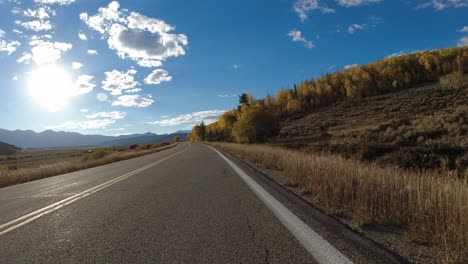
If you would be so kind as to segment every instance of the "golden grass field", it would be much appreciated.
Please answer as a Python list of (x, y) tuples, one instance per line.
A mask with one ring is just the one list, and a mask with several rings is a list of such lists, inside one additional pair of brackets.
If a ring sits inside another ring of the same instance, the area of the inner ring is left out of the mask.
[(93, 149), (92, 153), (85, 153), (87, 150), (55, 150), (32, 152), (28, 152), (0, 159), (0, 188), (16, 184), (58, 175), (115, 162), (138, 157), (154, 153), (174, 147), (177, 143), (173, 144), (165, 143), (154, 143), (156, 144), (139, 145), (139, 147), (133, 150), (127, 149), (119, 149), (107, 148)]
[(210, 143), (215, 147), (240, 158), (261, 165), (266, 168), (281, 171), (289, 183), (295, 185), (311, 194), (317, 202), (317, 206), (333, 214), (340, 216), (346, 215), (352, 219), (353, 225), (360, 227), (370, 224), (379, 224), (391, 226), (397, 226), (405, 228), (412, 241), (437, 246), (443, 253), (443, 261), (447, 263), (466, 263), (468, 256), (468, 183), (466, 179), (461, 179), (445, 174), (428, 171), (424, 172), (417, 172), (391, 167), (383, 167), (373, 163), (367, 163), (356, 160), (346, 159), (337, 155), (323, 155), (313, 154), (264, 145), (247, 145), (228, 143)]

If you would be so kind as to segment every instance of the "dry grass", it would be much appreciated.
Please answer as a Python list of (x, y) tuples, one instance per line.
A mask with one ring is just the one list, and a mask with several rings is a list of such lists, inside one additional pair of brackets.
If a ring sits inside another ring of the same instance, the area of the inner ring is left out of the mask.
[(368, 224), (396, 225), (407, 228), (408, 233), (415, 242), (432, 244), (443, 249), (447, 253), (446, 261), (452, 263), (467, 261), (468, 243), (468, 182), (444, 175), (426, 172), (417, 173), (389, 167), (384, 168), (371, 163), (365, 163), (331, 155), (323, 156), (304, 153), (281, 148), (262, 145), (247, 145), (223, 143), (213, 143), (214, 146), (238, 157), (263, 165), (267, 168), (282, 171), (288, 181), (311, 193), (320, 206), (328, 211), (341, 216), (345, 215), (351, 217), (355, 226), (362, 226)]
[(460, 89), (467, 85), (468, 84), (464, 83), (464, 76), (463, 72), (453, 72), (453, 73), (440, 77), (440, 79), (439, 81), (442, 87), (446, 89), (451, 89), (455, 88), (456, 89)]
[(0, 188), (12, 185), (36, 180), (63, 174), (84, 169), (95, 167), (115, 162), (134, 158), (162, 151), (176, 146), (178, 144), (173, 144), (169, 145), (154, 145), (156, 148), (135, 151), (117, 152), (112, 152), (108, 150), (100, 150), (95, 152), (91, 155), (84, 158), (79, 162), (58, 162), (50, 164), (41, 165), (34, 168), (21, 168), (17, 170), (0, 170)]
[[(274, 144), (294, 148), (306, 149), (312, 152), (329, 152), (348, 157), (360, 158), (364, 160), (376, 161), (382, 164), (418, 169), (436, 169), (457, 171), (460, 177), (464, 177), (467, 167), (459, 161), (468, 150), (468, 74), (463, 79), (464, 89), (444, 88), (439, 84), (429, 85), (387, 94), (360, 99), (347, 101), (334, 105), (318, 109), (301, 117), (288, 119), (283, 122), (279, 137), (270, 141)], [(373, 150), (371, 155), (359, 155), (368, 150)], [(403, 154), (407, 159), (400, 159)]]

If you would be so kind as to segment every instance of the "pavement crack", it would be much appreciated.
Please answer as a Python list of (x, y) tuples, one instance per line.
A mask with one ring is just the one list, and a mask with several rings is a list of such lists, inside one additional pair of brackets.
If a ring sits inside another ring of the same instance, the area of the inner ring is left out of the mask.
[(266, 255), (265, 256), (265, 263), (270, 264), (269, 259), (269, 251), (267, 247), (264, 247)]
[(247, 221), (247, 226), (250, 232), (251, 236), (251, 240), (254, 245), (263, 249), (265, 253), (265, 263), (270, 264), (269, 260), (269, 256), (270, 254), (268, 249), (265, 245), (257, 243), (255, 239), (256, 237), (256, 232), (252, 225), (252, 224), (249, 217), (246, 217)]
[(247, 225), (250, 231), (251, 237), (251, 241), (256, 245), (257, 243), (255, 241), (255, 236), (256, 234), (254, 228), (253, 228), (250, 220), (248, 216), (247, 218)]

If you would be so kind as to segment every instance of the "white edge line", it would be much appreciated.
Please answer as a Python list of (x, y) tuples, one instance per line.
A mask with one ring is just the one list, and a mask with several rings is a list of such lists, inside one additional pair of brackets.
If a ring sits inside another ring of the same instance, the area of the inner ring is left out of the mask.
[(0, 236), (12, 231), (35, 220), (40, 217), (53, 212), (63, 207), (88, 196), (92, 194), (108, 187), (123, 180), (139, 173), (148, 169), (173, 157), (189, 149), (191, 146), (189, 143), (189, 147), (164, 158), (135, 170), (103, 183), (84, 191), (52, 204), (35, 211), (12, 220), (4, 224), (0, 225)]
[(234, 170), (247, 185), (274, 214), (280, 221), (313, 257), (317, 261), (321, 264), (336, 263), (354, 263), (312, 229), (277, 200), (264, 189), (235, 164), (220, 152), (212, 147), (208, 146), (222, 157)]

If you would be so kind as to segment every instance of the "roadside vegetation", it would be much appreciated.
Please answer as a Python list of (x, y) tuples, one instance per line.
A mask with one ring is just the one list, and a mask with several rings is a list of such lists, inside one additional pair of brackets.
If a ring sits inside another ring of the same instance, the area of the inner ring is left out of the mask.
[(268, 169), (280, 171), (290, 185), (296, 186), (312, 196), (316, 206), (330, 213), (340, 217), (351, 219), (354, 226), (359, 227), (375, 224), (400, 227), (406, 230), (406, 233), (415, 243), (433, 245), (444, 253), (443, 261), (450, 263), (462, 263), (468, 259), (468, 181), (462, 181), (444, 173), (426, 172), (417, 172), (391, 167), (383, 167), (373, 163), (364, 163), (334, 155), (307, 154), (302, 152), (264, 145), (249, 145), (230, 143), (212, 143), (213, 146), (237, 157), (259, 164)]
[(394, 57), (333, 73), (311, 80), (306, 80), (290, 88), (281, 90), (274, 96), (257, 99), (248, 94), (241, 94), (238, 107), (225, 113), (214, 123), (207, 125), (203, 123), (194, 127), (187, 139), (192, 141), (211, 142), (215, 147), (269, 169), (281, 171), (288, 182), (311, 194), (317, 206), (337, 216), (349, 219), (355, 227), (364, 227), (373, 224), (402, 229), (415, 244), (431, 245), (443, 252), (444, 257), (436, 259), (449, 263), (468, 263), (468, 46), (417, 53)]
[[(54, 151), (46, 151), (36, 153), (32, 152), (19, 155), (7, 156), (2, 165), (2, 161), (0, 159), (0, 188), (12, 185), (36, 180), (94, 167), (151, 154), (171, 148), (177, 145), (177, 143), (170, 144), (168, 143), (156, 143), (152, 144), (147, 144), (135, 145), (135, 149), (123, 148), (115, 148), (117, 147), (86, 150), (76, 150)], [(56, 152), (62, 153), (61, 158), (57, 158)], [(34, 161), (28, 163), (26, 159), (31, 159)], [(55, 158), (52, 159), (47, 155), (51, 155)]]

